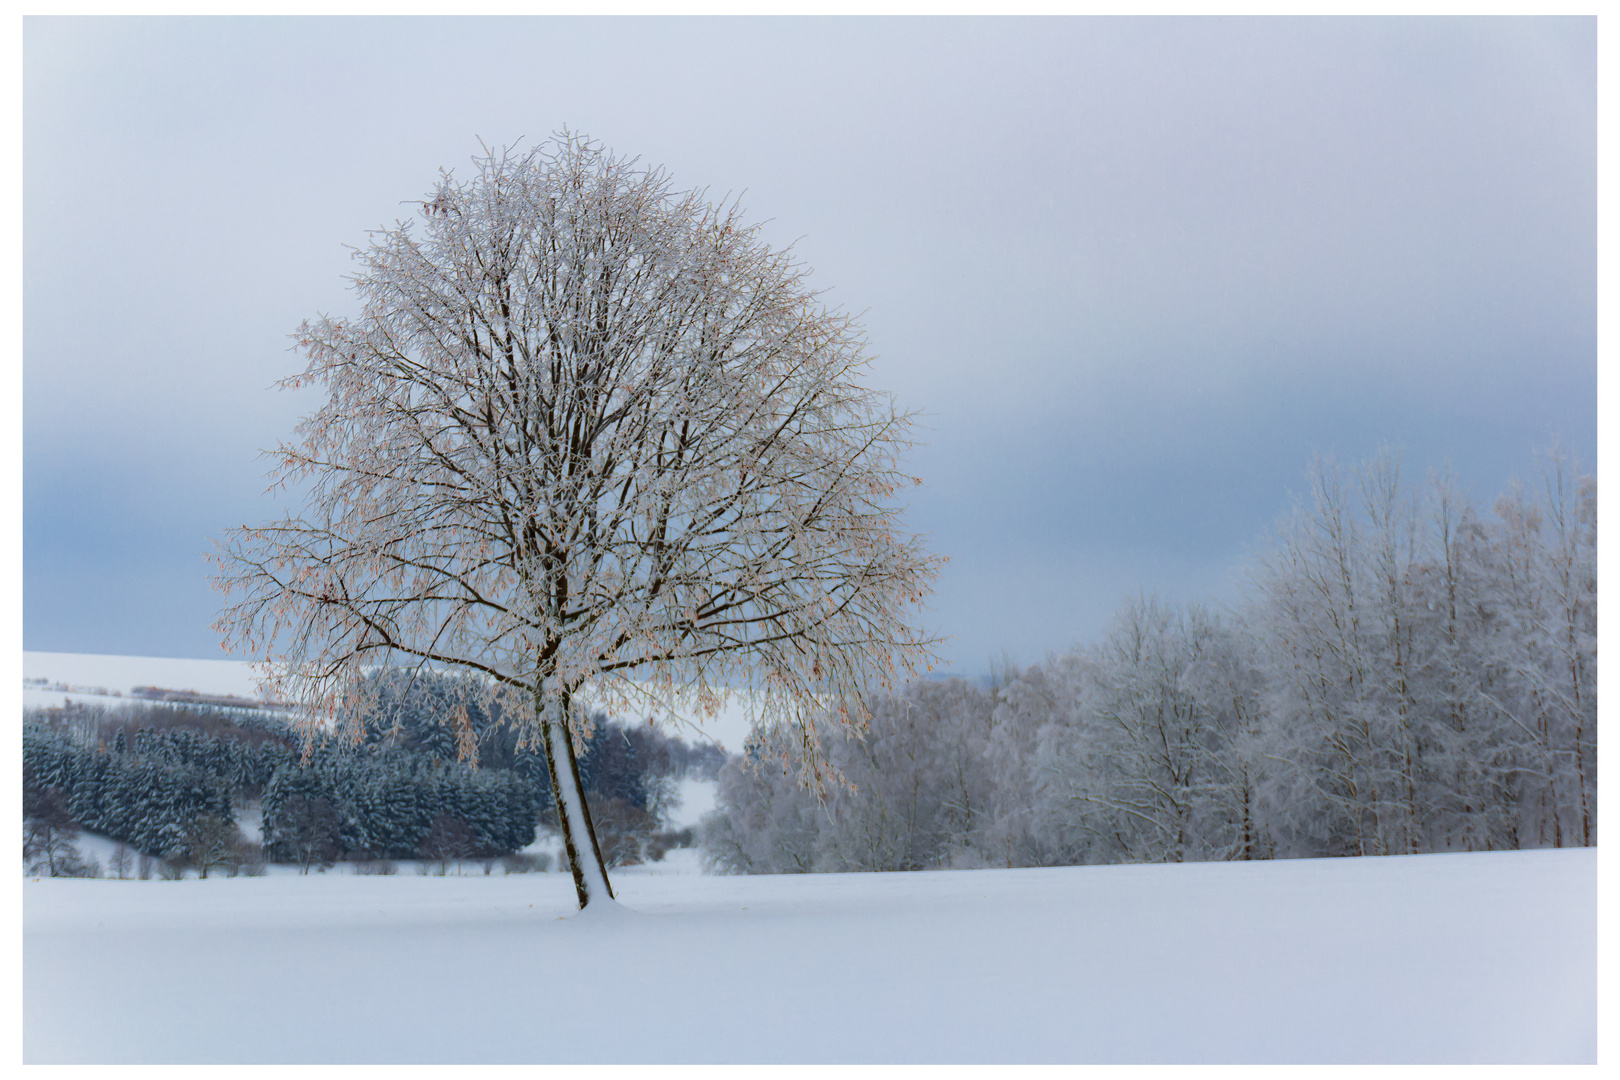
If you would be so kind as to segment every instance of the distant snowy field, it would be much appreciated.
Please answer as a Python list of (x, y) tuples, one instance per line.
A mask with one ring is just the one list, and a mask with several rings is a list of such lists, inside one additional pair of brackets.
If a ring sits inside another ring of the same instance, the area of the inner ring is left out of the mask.
[(1596, 1061), (1596, 858), (1592, 849), (1307, 861), (748, 878), (620, 872), (614, 879), (623, 907), (576, 917), (566, 875), (376, 878), (337, 874), (187, 881), (25, 880), (23, 1056), (31, 1062), (1522, 1062)]
[(257, 677), (251, 664), (243, 661), (182, 659), (37, 652), (23, 652), (23, 679), (39, 679), (73, 688), (71, 693), (24, 686), (23, 706), (61, 705), (64, 698), (117, 705), (117, 698), (127, 698), (133, 686), (147, 685), (212, 694), (257, 698)]
[[(23, 707), (61, 706), (65, 699), (113, 706), (128, 698), (132, 687), (144, 685), (203, 693), (258, 698), (258, 670), (247, 661), (181, 659), (24, 651), (23, 656), (23, 680), (45, 679), (52, 688), (58, 684), (71, 688), (67, 691), (24, 685), (22, 696)], [(730, 753), (740, 752), (749, 727), (745, 702), (735, 697), (714, 717), (676, 723), (664, 730), (691, 742), (702, 738), (717, 742)]]

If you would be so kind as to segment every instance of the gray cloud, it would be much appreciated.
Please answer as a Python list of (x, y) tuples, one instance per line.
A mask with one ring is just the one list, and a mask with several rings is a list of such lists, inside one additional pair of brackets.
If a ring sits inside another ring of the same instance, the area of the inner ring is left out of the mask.
[(1593, 20), (31, 20), (25, 24), (25, 647), (214, 656), (200, 550), (220, 527), (265, 514), (256, 450), (284, 435), (308, 402), (264, 390), (298, 365), (285, 337), (305, 316), (346, 307), (347, 252), (485, 142), (538, 141), (564, 123), (671, 171), (678, 182), (733, 193), (812, 266), (831, 300), (864, 313), (875, 355), (872, 380), (927, 414), (911, 521), (952, 557), (933, 611), (955, 665), (973, 671), (1003, 645), (1022, 660), (1094, 635), (1123, 594), (1146, 588), (1186, 599), (1229, 591), (1232, 566), (1285, 504), (1313, 452), (1362, 457), (1385, 441), (1404, 446), (1415, 474), (1450, 458), (1484, 501), (1555, 432), (1590, 460), (1595, 446), (1595, 37)]

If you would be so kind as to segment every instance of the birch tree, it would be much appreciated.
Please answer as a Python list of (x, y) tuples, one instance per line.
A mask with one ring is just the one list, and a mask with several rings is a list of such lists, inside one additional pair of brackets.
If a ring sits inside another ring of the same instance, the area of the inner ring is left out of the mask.
[[(274, 454), (274, 482), (308, 491), (304, 513), (229, 534), (216, 555), (228, 603), (217, 625), (227, 642), (270, 661), (269, 687), (305, 704), (308, 730), (355, 738), (367, 674), (386, 664), (463, 670), (515, 712), (527, 744), (544, 747), (580, 907), (613, 897), (578, 778), (578, 754), (590, 730), (581, 695), (601, 709), (716, 710), (728, 688), (745, 689), (761, 744), (794, 756), (806, 784), (828, 775), (819, 731), (861, 729), (869, 691), (893, 689), (933, 656), (909, 615), (930, 591), (937, 563), (900, 525), (900, 492), (918, 481), (901, 471), (910, 418), (862, 381), (869, 361), (861, 325), (825, 304), (789, 251), (771, 249), (735, 204), (676, 189), (669, 177), (567, 132), (528, 153), (485, 151), (464, 181), (444, 172), (413, 218), (377, 232), (356, 255), (359, 316), (314, 318), (294, 335), (308, 367), (283, 386), (323, 385), (329, 397)], [(462, 757), (475, 756), (475, 736), (463, 713), (455, 732)]]

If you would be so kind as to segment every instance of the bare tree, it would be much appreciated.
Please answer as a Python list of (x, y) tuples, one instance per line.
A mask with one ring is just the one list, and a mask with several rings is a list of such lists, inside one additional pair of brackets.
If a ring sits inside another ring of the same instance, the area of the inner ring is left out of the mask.
[(31, 875), (58, 877), (74, 877), (97, 876), (89, 873), (89, 865), (78, 851), (75, 843), (80, 831), (68, 809), (66, 797), (61, 789), (24, 782), (23, 856), (26, 872)]
[(651, 842), (657, 827), (656, 819), (646, 811), (621, 798), (603, 798), (593, 792), (586, 795), (600, 850), (609, 869), (638, 864), (646, 861), (646, 848)]
[(477, 854), (476, 839), (470, 826), (462, 819), (441, 813), (435, 817), (419, 847), (417, 855), (425, 863), (437, 863), (437, 876), (446, 876), (452, 863), (459, 865), (461, 860), (473, 857)]
[(77, 829), (38, 819), (26, 819), (23, 828), (23, 854), (26, 874), (56, 877), (80, 877), (89, 876), (86, 862), (78, 851), (74, 841), (77, 836)]
[(241, 862), (242, 835), (236, 825), (216, 814), (201, 814), (193, 820), (185, 832), (183, 840), (187, 861), (198, 869), (200, 879), (206, 879), (211, 868), (229, 868)]
[(283, 809), (286, 825), (282, 843), (298, 866), (301, 874), (308, 874), (310, 867), (316, 867), (323, 871), (333, 865), (341, 852), (340, 836), (341, 822), (337, 813), (327, 798), (298, 795), (284, 800)]
[[(577, 773), (589, 722), (579, 695), (608, 710), (715, 711), (729, 689), (747, 689), (755, 723), (773, 748), (797, 747), (806, 783), (829, 775), (813, 717), (830, 713), (834, 727), (862, 728), (867, 688), (888, 689), (931, 659), (931, 644), (905, 617), (930, 591), (937, 561), (899, 527), (898, 491), (918, 481), (899, 470), (910, 419), (860, 380), (868, 361), (861, 327), (848, 315), (826, 308), (788, 252), (770, 249), (739, 211), (567, 132), (529, 153), (485, 153), (465, 183), (444, 173), (415, 220), (378, 232), (357, 257), (361, 315), (306, 322), (295, 337), (309, 367), (284, 385), (324, 384), (331, 397), (275, 455), (277, 483), (308, 486), (306, 515), (232, 533), (219, 551), (220, 585), (232, 599), (217, 625), (227, 640), (273, 662), (270, 687), (307, 705), (311, 735), (331, 725), (353, 737), (365, 672), (388, 662), (472, 670), (491, 694), (503, 687), (528, 744), (545, 748), (580, 906), (612, 895)], [(455, 723), (461, 755), (476, 754), (471, 724)]]
[(109, 868), (118, 880), (126, 880), (133, 869), (135, 860), (133, 853), (127, 845), (119, 843), (109, 861)]

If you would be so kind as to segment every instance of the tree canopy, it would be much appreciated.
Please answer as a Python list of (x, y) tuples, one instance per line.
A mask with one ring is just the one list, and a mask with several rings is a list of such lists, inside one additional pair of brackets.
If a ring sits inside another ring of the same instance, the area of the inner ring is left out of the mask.
[[(330, 396), (275, 453), (275, 482), (308, 491), (304, 514), (233, 532), (219, 549), (220, 583), (231, 599), (218, 625), (227, 640), (274, 661), (275, 688), (306, 704), (310, 725), (346, 725), (377, 666), (404, 663), (477, 672), (487, 693), (509, 687), (506, 705), (566, 773), (588, 734), (588, 714), (573, 700), (583, 691), (607, 710), (717, 708), (726, 689), (745, 687), (766, 741), (793, 746), (809, 780), (825, 774), (816, 715), (853, 730), (866, 722), (868, 688), (888, 689), (931, 659), (930, 643), (909, 616), (930, 591), (937, 561), (900, 527), (900, 492), (918, 481), (901, 470), (910, 418), (862, 380), (869, 362), (863, 330), (851, 316), (825, 305), (790, 252), (772, 249), (738, 207), (675, 188), (668, 176), (568, 132), (528, 152), (485, 152), (466, 181), (444, 172), (414, 219), (377, 232), (357, 254), (359, 315), (306, 321), (295, 337), (309, 365), (284, 386), (324, 385)], [(462, 754), (475, 753), (473, 724), (457, 728)], [(586, 826), (564, 832), (583, 843)]]

